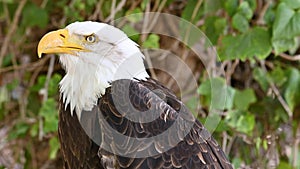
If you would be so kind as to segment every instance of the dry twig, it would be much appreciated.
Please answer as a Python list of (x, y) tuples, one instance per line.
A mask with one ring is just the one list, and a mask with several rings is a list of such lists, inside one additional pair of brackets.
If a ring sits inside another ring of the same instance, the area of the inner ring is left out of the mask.
[(146, 57), (145, 58), (149, 68), (149, 70), (151, 74), (152, 78), (158, 80), (157, 76), (153, 68), (154, 68), (149, 54), (148, 50), (144, 50), (144, 52), (142, 53), (144, 53)]
[[(192, 14), (191, 19), (190, 21), (192, 22), (194, 21), (197, 14), (199, 10), (199, 8), (200, 8), (203, 1), (204, 0), (199, 0), (201, 1), (198, 1), (194, 9)], [(187, 28), (185, 36), (184, 35), (183, 42), (186, 44), (188, 44), (188, 40), (190, 39), (190, 35), (192, 26), (190, 23), (190, 26)]]
[(152, 17), (152, 21), (151, 25), (148, 25), (148, 27), (147, 31), (151, 31), (152, 30), (155, 25), (156, 27), (156, 23), (160, 14), (160, 13), (165, 5), (167, 1), (168, 0), (163, 0), (160, 4), (157, 11), (156, 12), (153, 18)]
[(287, 54), (283, 53), (280, 53), (279, 56), (284, 59), (291, 61), (299, 61), (300, 59), (300, 55), (291, 56)]
[(229, 70), (225, 72), (226, 81), (229, 85), (230, 83), (232, 74), (233, 75), (235, 71), (235, 70), (239, 63), (239, 59), (235, 59), (235, 61), (233, 63), (230, 61), (229, 60), (230, 64), (230, 68), (227, 69)]
[(7, 34), (7, 35), (4, 40), (4, 43), (2, 44), (0, 56), (0, 67), (2, 64), (3, 59), (6, 54), (10, 41), (14, 33), (15, 32), (18, 25), (19, 20), (21, 15), (22, 10), (25, 5), (27, 0), (21, 0), (21, 2), (19, 4), (14, 16), (12, 24), (11, 23), (10, 28)]
[[(289, 119), (292, 119), (293, 112), (290, 109), (288, 105), (281, 95), (279, 90), (274, 83), (270, 78), (267, 78), (267, 80), (272, 90), (275, 94), (278, 100), (284, 109), (287, 113), (289, 117)], [(266, 66), (265, 65), (264, 60), (260, 60), (260, 65), (263, 70), (263, 71), (267, 72)]]
[(88, 19), (91, 20), (96, 20), (98, 17), (102, 22), (104, 20), (103, 15), (101, 11), (101, 8), (104, 1), (103, 0), (99, 0), (99, 1), (96, 5), (95, 4), (96, 8), (94, 12)]
[[(50, 61), (47, 74), (46, 79), (44, 86), (43, 93), (43, 102), (47, 101), (48, 97), (48, 89), (50, 80), (54, 69), (55, 57), (54, 55), (50, 55)], [(38, 137), (40, 141), (42, 140), (44, 136), (43, 123), (43, 119), (40, 115), (39, 118), (39, 133)]]
[(113, 0), (112, 2), (111, 13), (105, 20), (105, 22), (111, 21), (111, 24), (114, 25), (114, 22), (115, 14), (121, 10), (124, 6), (126, 2), (126, 0), (122, 0), (117, 6), (116, 8), (116, 0)]
[(271, 3), (271, 2), (267, 0), (265, 5), (264, 5), (259, 13), (258, 19), (257, 19), (256, 23), (259, 25), (264, 25), (265, 23), (264, 18), (265, 14), (269, 7)]
[[(184, 46), (182, 57), (181, 57), (183, 62), (185, 62), (186, 58), (188, 57), (190, 53), (189, 49), (188, 49), (185, 47)], [(177, 77), (179, 77), (180, 72), (181, 74), (182, 68), (182, 64), (177, 65), (179, 66), (176, 70), (176, 71), (172, 76), (176, 78)], [(175, 83), (177, 82), (173, 79), (170, 79), (166, 86), (167, 88), (171, 88), (171, 86)]]
[(142, 29), (141, 34), (142, 32), (140, 39), (143, 43), (145, 41), (147, 36), (145, 35), (147, 34), (143, 34), (148, 31), (150, 30), (147, 30), (147, 28), (149, 24), (149, 18), (150, 6), (150, 2), (148, 2), (145, 9), (144, 20), (143, 19)]
[(45, 62), (50, 58), (46, 56), (46, 57), (43, 58), (36, 62), (35, 62), (28, 64), (17, 66), (11, 66), (3, 68), (0, 68), (0, 73), (3, 73), (15, 70), (15, 71), (17, 70), (21, 70), (26, 69), (26, 71), (33, 71), (38, 67), (40, 67), (44, 65), (45, 63)]

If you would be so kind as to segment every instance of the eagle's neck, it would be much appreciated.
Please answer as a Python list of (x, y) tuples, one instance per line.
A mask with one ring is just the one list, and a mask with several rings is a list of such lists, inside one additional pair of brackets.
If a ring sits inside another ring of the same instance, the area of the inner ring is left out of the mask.
[(62, 95), (62, 101), (64, 102), (65, 110), (69, 104), (72, 116), (74, 111), (76, 112), (78, 118), (80, 119), (82, 111), (91, 111), (93, 107), (97, 104), (98, 99), (105, 94), (106, 88), (110, 87), (110, 82), (119, 79), (144, 79), (149, 77), (145, 69), (143, 61), (143, 55), (140, 51), (135, 45), (128, 49), (128, 45), (124, 44), (118, 44), (116, 52), (111, 52), (110, 56), (101, 57), (100, 61), (96, 63), (90, 63), (85, 61), (80, 58), (72, 56), (65, 55), (61, 55), (60, 59), (66, 70), (66, 74), (64, 78), (60, 81), (60, 92)]

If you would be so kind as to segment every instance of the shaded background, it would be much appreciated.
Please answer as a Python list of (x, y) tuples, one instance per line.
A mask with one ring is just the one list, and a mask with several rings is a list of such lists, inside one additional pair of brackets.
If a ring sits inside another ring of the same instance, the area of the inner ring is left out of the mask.
[[(210, 91), (212, 80), (217, 88), (224, 88), (227, 84), (226, 93), (227, 97), (225, 107), (222, 108), (221, 121), (213, 134), (234, 164), (236, 168), (300, 168), (299, 142), (300, 138), (300, 73), (299, 68), (300, 0), (189, 0), (139, 0), (135, 1), (117, 0), (56, 0), (0, 0), (0, 41), (1, 47), (0, 65), (0, 168), (62, 168), (61, 156), (57, 137), (58, 109), (58, 84), (64, 74), (57, 58), (50, 55), (41, 59), (37, 58), (36, 49), (39, 39), (46, 33), (55, 29), (62, 28), (75, 21), (94, 20), (114, 24), (113, 20), (131, 14), (147, 12), (160, 12), (172, 14), (187, 20), (197, 26), (208, 36), (214, 49), (218, 51), (219, 58), (214, 55), (212, 51), (206, 49), (207, 42), (203, 42), (201, 49), (201, 56), (207, 59), (202, 60), (188, 47), (176, 39), (156, 34), (138, 34), (139, 29), (145, 29), (150, 32), (156, 28), (172, 30), (175, 26), (167, 21), (161, 25), (156, 18), (150, 18), (143, 14), (135, 15), (116, 25), (129, 34), (137, 34), (130, 37), (139, 44), (142, 49), (153, 49), (146, 53), (148, 64), (159, 65), (172, 69), (175, 73), (171, 75), (159, 70), (150, 70), (153, 76), (178, 93), (183, 92), (187, 95), (184, 100), (203, 123), (210, 107), (220, 108), (216, 105), (211, 105), (211, 99), (215, 97)], [(188, 83), (190, 77), (183, 73), (172, 59), (173, 55), (179, 56), (189, 67), (193, 71), (193, 75), (199, 83), (199, 87), (191, 89), (188, 85), (179, 90), (177, 83), (171, 76), (175, 76), (177, 81), (184, 81)], [(200, 98), (201, 108), (194, 107), (198, 101), (193, 94)], [(158, 53), (153, 50), (158, 48), (166, 50), (165, 54)], [(214, 78), (209, 78), (207, 71), (212, 74)], [(197, 93), (187, 94), (197, 89)]]

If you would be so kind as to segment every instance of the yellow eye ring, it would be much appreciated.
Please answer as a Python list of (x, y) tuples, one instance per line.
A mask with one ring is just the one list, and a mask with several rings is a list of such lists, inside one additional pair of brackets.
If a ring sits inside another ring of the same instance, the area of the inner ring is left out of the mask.
[(85, 39), (86, 41), (90, 43), (94, 43), (96, 40), (96, 39), (95, 35), (88, 35), (90, 36), (86, 36)]

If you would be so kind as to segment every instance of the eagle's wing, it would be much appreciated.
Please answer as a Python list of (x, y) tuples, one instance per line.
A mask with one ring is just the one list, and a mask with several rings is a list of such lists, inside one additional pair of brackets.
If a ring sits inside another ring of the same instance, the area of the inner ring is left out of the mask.
[(183, 168), (187, 169), (208, 168), (232, 168), (224, 153), (216, 142), (209, 133), (199, 121), (195, 120), (193, 116), (184, 105), (172, 92), (164, 87), (154, 80), (148, 79), (145, 81), (123, 80), (114, 81), (99, 101), (98, 106), (99, 112), (98, 117), (102, 132), (99, 154), (103, 164), (108, 168), (112, 167), (117, 168), (154, 168), (159, 169), (166, 168)]

